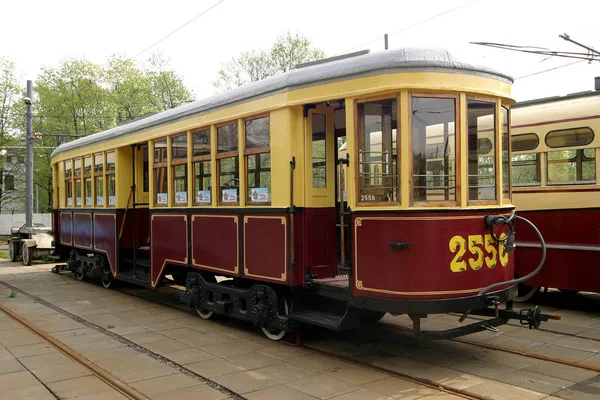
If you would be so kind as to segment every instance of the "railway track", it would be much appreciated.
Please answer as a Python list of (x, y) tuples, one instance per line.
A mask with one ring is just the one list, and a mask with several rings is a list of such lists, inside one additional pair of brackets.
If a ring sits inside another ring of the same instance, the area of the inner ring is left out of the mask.
[[(541, 327), (536, 330), (539, 331), (546, 332), (564, 336), (574, 337), (591, 341), (600, 342), (600, 338), (596, 338), (580, 336), (577, 334), (550, 329)], [(529, 330), (529, 326), (519, 324), (514, 322), (509, 322), (505, 325), (521, 328), (519, 329), (525, 329)], [(470, 316), (465, 319), (470, 320), (474, 322), (477, 321), (481, 321), (485, 319)], [(451, 315), (456, 315), (458, 319), (463, 314), (457, 314), (451, 313)]]
[[(205, 385), (217, 390), (232, 399), (239, 400), (245, 400), (246, 398), (222, 385), (191, 370), (182, 365), (167, 358), (120, 335), (69, 312), (35, 295), (4, 281), (0, 280), (0, 284), (5, 286), (79, 323), (119, 342), (136, 351), (159, 361), (163, 364), (176, 370), (181, 373), (193, 378)], [(0, 304), (0, 310), (8, 315), (48, 342), (60, 352), (88, 369), (102, 380), (127, 397), (133, 400), (149, 399), (134, 389), (126, 385), (110, 374), (97, 366), (85, 358), (19, 315)]]
[[(467, 339), (464, 337), (451, 339), (450, 341), (467, 344), (482, 348), (513, 354), (543, 361), (547, 361), (563, 365), (582, 369), (594, 372), (600, 373), (600, 368), (582, 365), (568, 361), (546, 356), (528, 353), (516, 350)], [(400, 331), (412, 333), (412, 330), (404, 327), (384, 322), (378, 322), (379, 325)]]
[[(187, 375), (192, 376), (204, 383), (236, 399), (245, 398), (209, 379), (203, 377), (170, 360), (155, 353), (113, 332), (107, 330), (102, 327), (81, 318), (13, 285), (0, 281), (0, 283), (72, 319), (109, 336), (137, 350), (161, 361), (168, 365), (176, 368)], [(302, 346), (326, 357), (336, 359), (398, 378), (408, 382), (466, 399), (489, 400), (488, 397), (475, 394), (417, 376), (412, 375), (377, 366), (336, 353), (317, 348), (309, 343)], [(149, 290), (142, 288), (116, 288), (119, 292), (133, 297), (142, 298), (187, 314), (196, 315), (184, 305), (174, 301), (181, 289), (174, 287), (166, 287), (161, 289), (163, 296), (155, 296), (149, 298), (143, 294)], [(600, 373), (600, 369), (578, 365), (562, 360), (549, 357), (534, 355), (490, 345), (474, 342), (467, 339), (453, 339), (456, 341), (501, 352), (511, 353), (526, 357), (547, 361), (567, 366), (575, 367)], [(379, 323), (380, 326), (406, 332), (410, 330), (400, 326), (386, 323)]]
[[(49, 335), (34, 324), (23, 317), (4, 306), (0, 304), (0, 311), (1, 311), (44, 340), (61, 353), (73, 361), (84, 367), (94, 375), (124, 396), (132, 400), (148, 400), (148, 397), (140, 393), (133, 388), (125, 384), (106, 371), (100, 368), (61, 342)], [(58, 398), (47, 385), (43, 385), (57, 398)]]
[[(385, 373), (391, 376), (399, 378), (409, 382), (417, 384), (449, 394), (468, 399), (489, 400), (489, 398), (453, 388), (449, 386), (413, 375), (406, 374), (386, 368), (375, 366), (371, 364), (361, 362), (349, 357), (322, 350), (314, 346), (303, 344), (302, 346), (322, 355), (328, 357), (357, 365), (372, 370)], [(486, 344), (463, 338), (456, 338), (451, 341), (467, 344), (500, 352), (513, 354), (533, 359), (550, 362), (570, 367), (573, 367), (593, 372), (600, 373), (600, 368), (581, 365), (560, 359), (522, 352), (497, 346)], [(171, 302), (165, 299), (147, 299), (157, 304), (164, 305), (174, 309), (193, 314), (193, 312), (188, 310), (186, 306), (176, 302)], [(395, 329), (404, 332), (410, 332), (412, 335), (412, 330), (396, 325), (380, 322), (377, 325)], [(176, 293), (182, 289), (168, 286), (161, 290)], [(138, 297), (131, 291), (127, 290), (117, 289), (121, 292), (131, 296)], [(147, 289), (141, 288), (136, 288), (135, 291), (147, 291)]]

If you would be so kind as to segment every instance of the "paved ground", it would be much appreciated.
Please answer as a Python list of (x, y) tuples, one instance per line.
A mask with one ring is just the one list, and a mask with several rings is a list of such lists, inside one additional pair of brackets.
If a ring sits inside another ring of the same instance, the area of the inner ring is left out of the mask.
[[(265, 339), (260, 332), (248, 325), (224, 319), (205, 321), (196, 316), (90, 283), (75, 281), (67, 275), (59, 276), (48, 272), (50, 265), (23, 266), (19, 264), (0, 261), (0, 280), (33, 294), (83, 319), (143, 347), (249, 399), (390, 399), (452, 399), (457, 397), (406, 381), (387, 373), (319, 354), (318, 350), (335, 353), (359, 362), (418, 377), (493, 399), (600, 399), (600, 380), (598, 374), (587, 370), (447, 341), (422, 343), (414, 340), (406, 333), (380, 326), (358, 331), (335, 333), (316, 330), (305, 333), (305, 342), (310, 348), (294, 348)], [(227, 394), (179, 369), (20, 294), (10, 298), (10, 289), (0, 283), (0, 303), (17, 312), (119, 379), (153, 399), (228, 398)], [(95, 379), (72, 365), (53, 362), (62, 358), (52, 348), (27, 334), (4, 315), (0, 315), (0, 393), (5, 393), (17, 384), (24, 393), (11, 391), (12, 398), (37, 398), (37, 392), (27, 397), (27, 389), (62, 398), (110, 398), (110, 388), (90, 383)], [(600, 366), (600, 341), (561, 333), (532, 331), (514, 326), (504, 326), (497, 332), (481, 332), (468, 338), (574, 361), (584, 366)], [(555, 331), (595, 337), (600, 327), (600, 314), (565, 310), (563, 320), (545, 325)], [(430, 327), (455, 325), (457, 317), (439, 316), (428, 321)], [(385, 323), (402, 325), (408, 322), (401, 317), (385, 316)], [(137, 295), (158, 296), (163, 294), (137, 289), (127, 289)], [(12, 373), (30, 377), (20, 383)]]
[[(23, 266), (0, 261), (0, 280), (16, 286), (148, 349), (250, 399), (325, 399), (334, 398), (339, 400), (404, 398), (451, 399), (455, 397), (380, 372), (316, 354), (309, 349), (291, 347), (268, 340), (254, 329), (234, 326), (226, 321), (205, 321), (196, 316), (153, 303), (90, 283), (74, 281), (71, 277), (50, 274), (48, 265)], [(104, 334), (98, 332), (20, 294), (10, 298), (10, 289), (0, 283), (0, 303), (28, 319), (120, 380), (153, 399), (215, 399), (228, 398), (224, 394), (177, 370)], [(0, 353), (4, 360), (16, 359), (22, 367), (21, 373), (32, 377), (21, 385), (52, 397), (51, 392), (60, 398), (108, 399), (107, 387), (91, 385), (92, 377), (77, 375), (76, 371), (32, 358), (57, 352), (44, 343), (26, 344), (15, 340), (14, 322), (8, 321), (6, 325), (0, 324)], [(0, 369), (0, 394), (12, 388), (12, 375), (19, 372)], [(51, 370), (50, 377), (36, 372)], [(11, 398), (27, 398), (26, 393)]]

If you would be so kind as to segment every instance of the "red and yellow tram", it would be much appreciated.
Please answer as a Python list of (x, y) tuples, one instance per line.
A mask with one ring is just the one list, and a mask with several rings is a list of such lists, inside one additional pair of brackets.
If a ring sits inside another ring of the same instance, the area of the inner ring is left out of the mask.
[[(507, 233), (485, 221), (506, 221), (512, 212), (509, 155), (510, 78), (496, 71), (461, 62), (447, 52), (427, 49), (406, 49), (355, 55), (303, 65), (286, 73), (59, 146), (52, 158), (54, 177), (54, 234), (76, 278), (96, 277), (108, 288), (117, 279), (154, 288), (168, 281), (186, 286), (182, 296), (205, 319), (217, 313), (253, 322), (275, 340), (305, 323), (338, 330), (378, 319), (386, 312), (410, 314), (419, 337), (446, 338), (477, 331), (518, 318), (536, 325), (548, 316), (513, 311), (511, 301), (515, 295), (513, 255), (506, 250)], [(446, 312), (477, 313), (492, 318), (446, 332), (420, 332), (420, 320), (429, 314)], [(345, 158), (337, 156), (338, 147), (345, 141)]]
[[(539, 227), (547, 242), (548, 261), (540, 273), (524, 283), (519, 299), (526, 300), (533, 296), (541, 287), (560, 289), (567, 292), (585, 291), (600, 292), (600, 246), (599, 242), (600, 222), (600, 187), (597, 180), (600, 166), (597, 162), (600, 150), (600, 137), (595, 136), (600, 130), (600, 92), (596, 91), (529, 101), (516, 104), (513, 108), (512, 141), (513, 194), (514, 202), (521, 215), (532, 221)], [(517, 222), (519, 233), (515, 255), (516, 276), (524, 276), (531, 271), (532, 261), (540, 258), (539, 242), (525, 229), (521, 230)]]

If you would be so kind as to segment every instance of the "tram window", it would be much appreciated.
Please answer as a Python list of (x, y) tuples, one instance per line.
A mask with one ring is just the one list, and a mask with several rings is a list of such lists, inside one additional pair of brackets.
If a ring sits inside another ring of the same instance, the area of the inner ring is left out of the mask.
[(218, 160), (220, 189), (220, 195), (219, 202), (223, 204), (230, 205), (239, 204), (238, 195), (239, 197), (239, 179), (237, 178), (239, 175), (239, 157), (235, 157), (223, 158)]
[(514, 186), (540, 185), (540, 158), (538, 153), (521, 153), (512, 155), (512, 182)]
[(166, 206), (168, 203), (168, 192), (167, 169), (167, 139), (159, 140), (154, 142), (154, 164), (153, 168), (154, 182), (155, 183), (154, 190), (156, 194), (155, 205), (158, 206)]
[(66, 206), (73, 206), (72, 177), (73, 172), (72, 169), (72, 160), (68, 160), (64, 162), (65, 178), (65, 194)]
[(193, 147), (193, 154), (194, 192), (194, 203), (198, 205), (210, 206), (212, 202), (211, 161), (210, 155), (211, 151), (211, 134), (210, 129), (203, 129), (192, 133)]
[(398, 198), (397, 131), (397, 101), (395, 98), (361, 103), (357, 106), (358, 114), (358, 166), (359, 170), (358, 195), (358, 201), (363, 203), (374, 202), (398, 202)]
[(115, 175), (107, 175), (108, 194), (109, 200), (109, 206), (115, 206), (116, 202), (116, 188)]
[(548, 174), (548, 184), (596, 183), (596, 164), (595, 149), (580, 149), (578, 150), (563, 150), (547, 152)]
[(101, 176), (95, 178), (96, 203), (95, 205), (98, 206), (103, 206), (104, 204), (104, 196), (103, 177)]
[(209, 159), (207, 161), (194, 162), (194, 191), (196, 194), (195, 203), (203, 205), (211, 205), (211, 164)]
[(84, 190), (85, 206), (92, 206), (92, 181), (91, 177), (92, 167), (92, 156), (84, 156), (84, 168), (83, 172), (84, 178), (84, 184), (83, 188)]
[(312, 174), (313, 188), (326, 188), (327, 184), (326, 153), (326, 116), (322, 114), (312, 114)]
[(104, 206), (103, 174), (104, 166), (104, 154), (94, 154), (94, 173), (95, 189), (96, 195), (95, 206)]
[(187, 205), (187, 164), (181, 164), (173, 166), (174, 192), (175, 190), (175, 205)]
[(232, 205), (239, 204), (239, 167), (238, 144), (238, 123), (231, 124), (217, 127), (217, 154), (219, 197), (219, 204)]
[(503, 199), (508, 200), (510, 199), (510, 181), (511, 183), (510, 174), (511, 174), (510, 153), (509, 110), (503, 106), (502, 108), (501, 106), (502, 128), (502, 181)]
[(188, 194), (187, 181), (187, 134), (180, 134), (171, 138), (171, 152), (172, 174), (174, 194), (174, 204), (179, 206), (183, 205), (187, 205), (188, 201), (187, 194)]
[(270, 130), (270, 117), (266, 116), (245, 121), (247, 173), (247, 177), (246, 181), (248, 190), (247, 197), (248, 203), (259, 204), (270, 204), (271, 200), (271, 185)]
[(248, 201), (253, 203), (270, 204), (271, 200), (271, 162), (270, 153), (257, 154), (249, 155), (247, 168), (248, 173), (247, 177), (248, 191)]
[(187, 134), (182, 134), (180, 135), (174, 136), (171, 138), (172, 154), (172, 161), (179, 160), (187, 160)]
[[(411, 121), (412, 137), (413, 169), (412, 173), (413, 179), (413, 202), (434, 201), (456, 201), (456, 137), (455, 133), (456, 117), (456, 100), (452, 98), (440, 98), (412, 97), (412, 116)], [(482, 146), (490, 145), (482, 140)]]
[(218, 144), (217, 153), (224, 153), (236, 151), (238, 150), (238, 124), (236, 123), (227, 125), (221, 126), (217, 128), (217, 140)]
[(82, 204), (82, 186), (81, 179), (75, 179), (75, 192), (76, 202), (76, 206), (81, 206)]
[[(475, 100), (467, 100), (468, 147), (468, 170), (469, 200), (496, 200), (496, 181), (495, 172), (496, 168), (495, 145), (495, 112), (496, 104), (492, 102), (488, 102)], [(480, 138), (488, 138), (492, 144), (491, 148), (487, 154), (482, 154), (478, 147)]]
[(115, 152), (111, 151), (106, 153), (106, 169), (108, 193), (108, 206), (116, 206), (116, 193), (115, 172), (116, 168), (115, 161)]
[(206, 155), (210, 155), (211, 146), (210, 143), (210, 129), (205, 129), (199, 131), (193, 132), (193, 157), (197, 157)]
[(533, 133), (525, 133), (527, 134), (513, 135), (511, 139), (512, 143), (512, 151), (515, 152), (528, 151), (535, 150), (539, 143), (539, 139), (537, 135)]
[(578, 128), (574, 128), (550, 131), (546, 136), (545, 140), (548, 147), (553, 148), (583, 146), (590, 144), (594, 138), (594, 133), (590, 127), (580, 127)]

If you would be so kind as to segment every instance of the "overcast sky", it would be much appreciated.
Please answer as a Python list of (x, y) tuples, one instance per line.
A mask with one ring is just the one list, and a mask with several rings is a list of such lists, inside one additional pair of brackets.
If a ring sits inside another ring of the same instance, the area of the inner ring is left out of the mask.
[[(516, 78), (512, 93), (518, 101), (594, 89), (594, 76), (600, 76), (600, 61), (590, 64), (585, 61), (552, 71), (528, 77), (523, 76), (571, 63), (575, 60), (554, 57), (550, 58), (471, 45), (470, 41), (484, 41), (544, 47), (552, 50), (583, 51), (578, 47), (559, 38), (558, 34), (567, 33), (575, 40), (600, 49), (600, 1), (586, 0), (557, 1), (551, 0), (426, 0), (414, 1), (394, 0), (344, 1), (224, 0), (210, 11), (135, 59), (142, 60), (156, 50), (169, 58), (173, 68), (184, 77), (186, 84), (200, 98), (214, 94), (213, 82), (221, 63), (245, 50), (268, 48), (277, 36), (288, 31), (306, 35), (329, 56), (367, 48), (373, 51), (383, 51), (383, 33), (393, 34), (389, 37), (390, 48), (423, 46), (448, 48), (469, 61), (491, 66)], [(3, 1), (0, 10), (2, 35), (0, 56), (8, 56), (16, 62), (24, 85), (27, 78), (35, 80), (41, 66), (57, 66), (60, 59), (67, 56), (84, 57), (101, 64), (110, 54), (118, 53), (132, 57), (215, 4), (220, 0), (109, 0), (95, 1), (49, 0), (29, 0), (25, 1)], [(463, 5), (463, 7), (439, 16), (435, 16)]]

